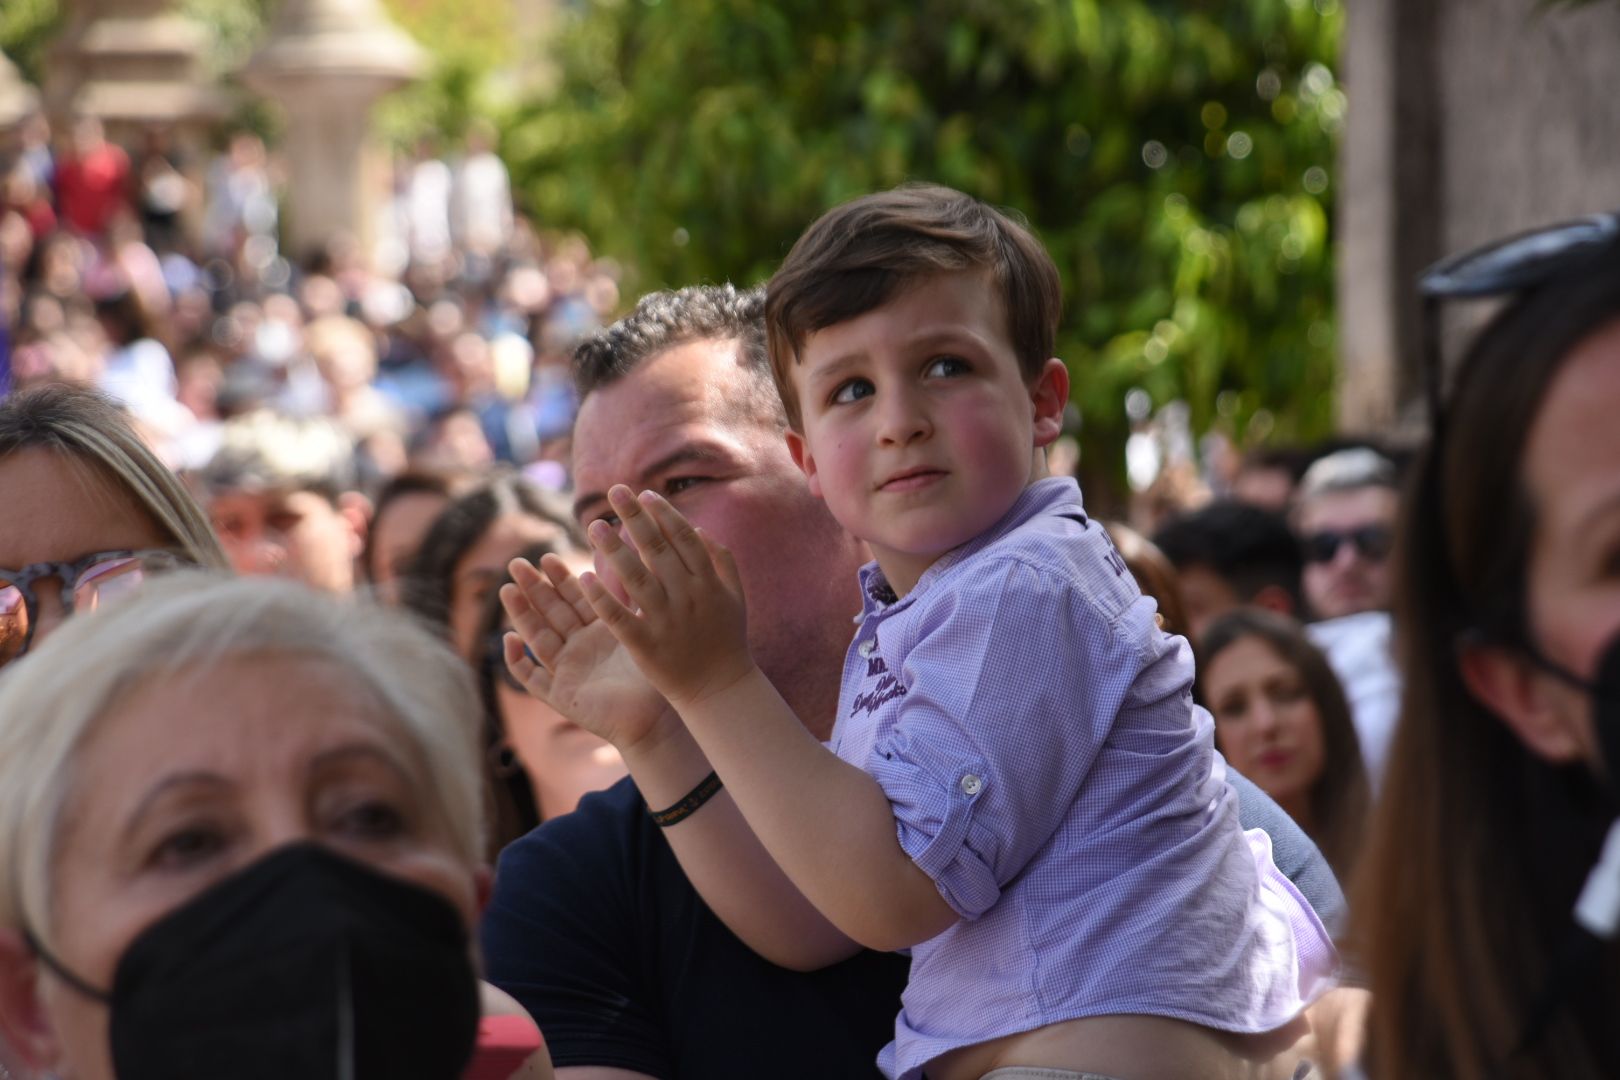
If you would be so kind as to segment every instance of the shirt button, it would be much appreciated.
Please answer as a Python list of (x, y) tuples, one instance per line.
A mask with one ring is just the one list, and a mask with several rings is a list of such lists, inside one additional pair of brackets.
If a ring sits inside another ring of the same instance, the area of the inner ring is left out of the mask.
[(982, 788), (983, 783), (980, 777), (972, 774), (965, 774), (960, 781), (960, 788), (964, 794), (971, 797), (977, 795)]
[(862, 641), (857, 649), (858, 654), (863, 658), (869, 658), (875, 650), (876, 644), (875, 638), (869, 638)]

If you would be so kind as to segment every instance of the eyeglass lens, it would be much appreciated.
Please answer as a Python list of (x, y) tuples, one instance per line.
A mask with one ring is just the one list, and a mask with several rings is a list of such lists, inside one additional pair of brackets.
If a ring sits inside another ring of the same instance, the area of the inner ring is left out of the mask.
[(1332, 562), (1345, 542), (1350, 542), (1361, 557), (1375, 561), (1381, 560), (1388, 555), (1391, 545), (1391, 531), (1383, 526), (1368, 526), (1344, 532), (1324, 530), (1304, 537), (1304, 552), (1307, 562), (1320, 563)]
[[(76, 614), (96, 611), (104, 605), (117, 602), (140, 585), (146, 575), (146, 563), (141, 557), (131, 556), (109, 560), (91, 566), (80, 575), (71, 592), (71, 607)], [(34, 606), (29, 604), (23, 591), (18, 585), (0, 578), (0, 666), (18, 658), (28, 647), (36, 616)]]

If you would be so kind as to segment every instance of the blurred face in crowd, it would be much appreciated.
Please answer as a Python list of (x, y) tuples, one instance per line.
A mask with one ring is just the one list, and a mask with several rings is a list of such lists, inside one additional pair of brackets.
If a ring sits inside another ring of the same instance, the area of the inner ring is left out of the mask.
[(480, 616), (489, 603), (489, 598), (507, 578), (507, 565), (526, 548), (536, 544), (564, 541), (563, 529), (551, 521), (523, 513), (513, 513), (498, 517), (452, 569), (449, 618), (451, 640), (457, 652), (470, 663), (476, 663), (478, 646), (476, 639)]
[(371, 521), (371, 565), (367, 569), (372, 584), (381, 600), (391, 605), (400, 603), (400, 579), (417, 553), (433, 521), (449, 502), (448, 495), (423, 491), (400, 495), (388, 502), (384, 512)]
[[(15, 571), (44, 562), (73, 562), (106, 551), (158, 549), (172, 546), (169, 538), (122, 487), (106, 478), (89, 465), (44, 448), (28, 448), (0, 458), (0, 569)], [(59, 580), (47, 577), (31, 583), (37, 599), (30, 648), (37, 647), (66, 616)], [(21, 645), (28, 618), (19, 591), (0, 588), (0, 659), (13, 654)]]
[(1187, 620), (1189, 639), (1196, 645), (1209, 623), (1219, 616), (1241, 605), (1242, 599), (1230, 583), (1211, 567), (1197, 563), (1190, 563), (1178, 569), (1177, 576)]
[[(1614, 322), (1576, 347), (1551, 385), (1526, 442), (1522, 481), (1534, 508), (1534, 527), (1527, 570), (1528, 632), (1535, 646), (1554, 662), (1587, 679), (1595, 679), (1601, 655), (1620, 632), (1620, 426), (1613, 420), (1620, 401), (1620, 322)], [(1513, 650), (1492, 650), (1495, 692), (1487, 702), (1514, 727), (1531, 749), (1554, 761), (1600, 761), (1591, 697), (1538, 668)]]
[(1390, 550), (1398, 504), (1397, 492), (1385, 486), (1370, 486), (1320, 494), (1300, 504), (1296, 524), (1304, 549), (1305, 562), (1301, 583), (1310, 612), (1318, 619), (1331, 619), (1367, 611), (1388, 609), (1391, 601)]
[(1322, 774), (1324, 763), (1324, 744), (1320, 714), (1300, 673), (1260, 637), (1248, 636), (1229, 644), (1204, 665), (1203, 676), (1207, 705), (1215, 719), (1218, 746), (1235, 770), (1246, 776), (1305, 825), (1309, 791)]
[[(434, 803), (425, 763), (392, 716), (344, 670), (318, 658), (263, 653), (226, 659), (214, 667), (138, 685), (99, 719), (79, 754), (56, 845), (52, 942), (60, 961), (94, 986), (111, 987), (118, 961), (136, 936), (158, 918), (286, 844), (312, 841), (444, 897), (472, 927), (481, 889), (480, 871), (458, 853), (451, 827)], [(112, 1080), (107, 1007), (46, 976), (40, 994), (50, 1022), (55, 1073), (85, 1080)]]
[[(859, 601), (855, 574), (865, 554), (811, 493), (788, 451), (772, 387), (742, 365), (736, 341), (708, 339), (675, 346), (645, 361), (627, 375), (590, 393), (581, 404), (574, 435), (575, 513), (582, 525), (602, 517), (615, 525), (606, 491), (616, 483), (658, 492), (735, 555), (747, 597), (749, 642), (760, 666), (792, 700), (797, 685), (837, 685), (837, 659), (830, 670), (801, 670), (822, 644), (831, 640), (840, 660)], [(831, 724), (831, 707), (825, 717), (806, 717), (813, 731)]]
[(209, 517), (235, 569), (241, 574), (286, 576), (327, 592), (349, 592), (355, 584), (355, 562), (361, 546), (362, 515), (357, 508), (341, 508), (317, 492), (295, 489), (265, 492), (229, 491), (217, 494), (208, 502)]

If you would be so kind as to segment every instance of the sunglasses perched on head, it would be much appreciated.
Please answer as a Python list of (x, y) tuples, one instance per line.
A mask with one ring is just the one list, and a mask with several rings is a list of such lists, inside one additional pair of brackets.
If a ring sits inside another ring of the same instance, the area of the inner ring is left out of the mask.
[(53, 579), (58, 583), (63, 614), (94, 611), (105, 604), (114, 603), (138, 586), (147, 576), (190, 564), (181, 556), (168, 550), (113, 550), (94, 553), (69, 562), (42, 562), (15, 569), (0, 568), (0, 667), (27, 653), (39, 621), (37, 583)]
[(1433, 265), (1419, 277), (1419, 292), (1423, 301), (1423, 378), (1430, 416), (1432, 438), (1438, 440), (1443, 418), (1444, 380), (1439, 307), (1446, 300), (1500, 297), (1534, 288), (1588, 260), (1620, 255), (1620, 214), (1610, 213), (1587, 217), (1519, 234), (1446, 259)]
[(1320, 530), (1301, 537), (1302, 554), (1307, 563), (1329, 563), (1335, 559), (1344, 544), (1349, 543), (1360, 557), (1370, 561), (1382, 561), (1390, 552), (1393, 541), (1392, 529), (1383, 525), (1369, 525), (1344, 531)]

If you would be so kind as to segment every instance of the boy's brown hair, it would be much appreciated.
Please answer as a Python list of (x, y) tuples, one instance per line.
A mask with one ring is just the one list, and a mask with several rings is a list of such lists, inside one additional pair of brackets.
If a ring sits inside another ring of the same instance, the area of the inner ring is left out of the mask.
[(803, 233), (768, 284), (765, 317), (772, 374), (792, 428), (802, 429), (801, 409), (790, 376), (804, 341), (812, 333), (855, 318), (884, 304), (905, 286), (925, 275), (981, 268), (990, 272), (1000, 295), (1010, 340), (1026, 379), (1034, 380), (1053, 351), (1056, 328), (1061, 312), (1061, 287), (1056, 265), (1025, 224), (972, 197), (944, 186), (918, 183), (858, 198), (826, 212)]

